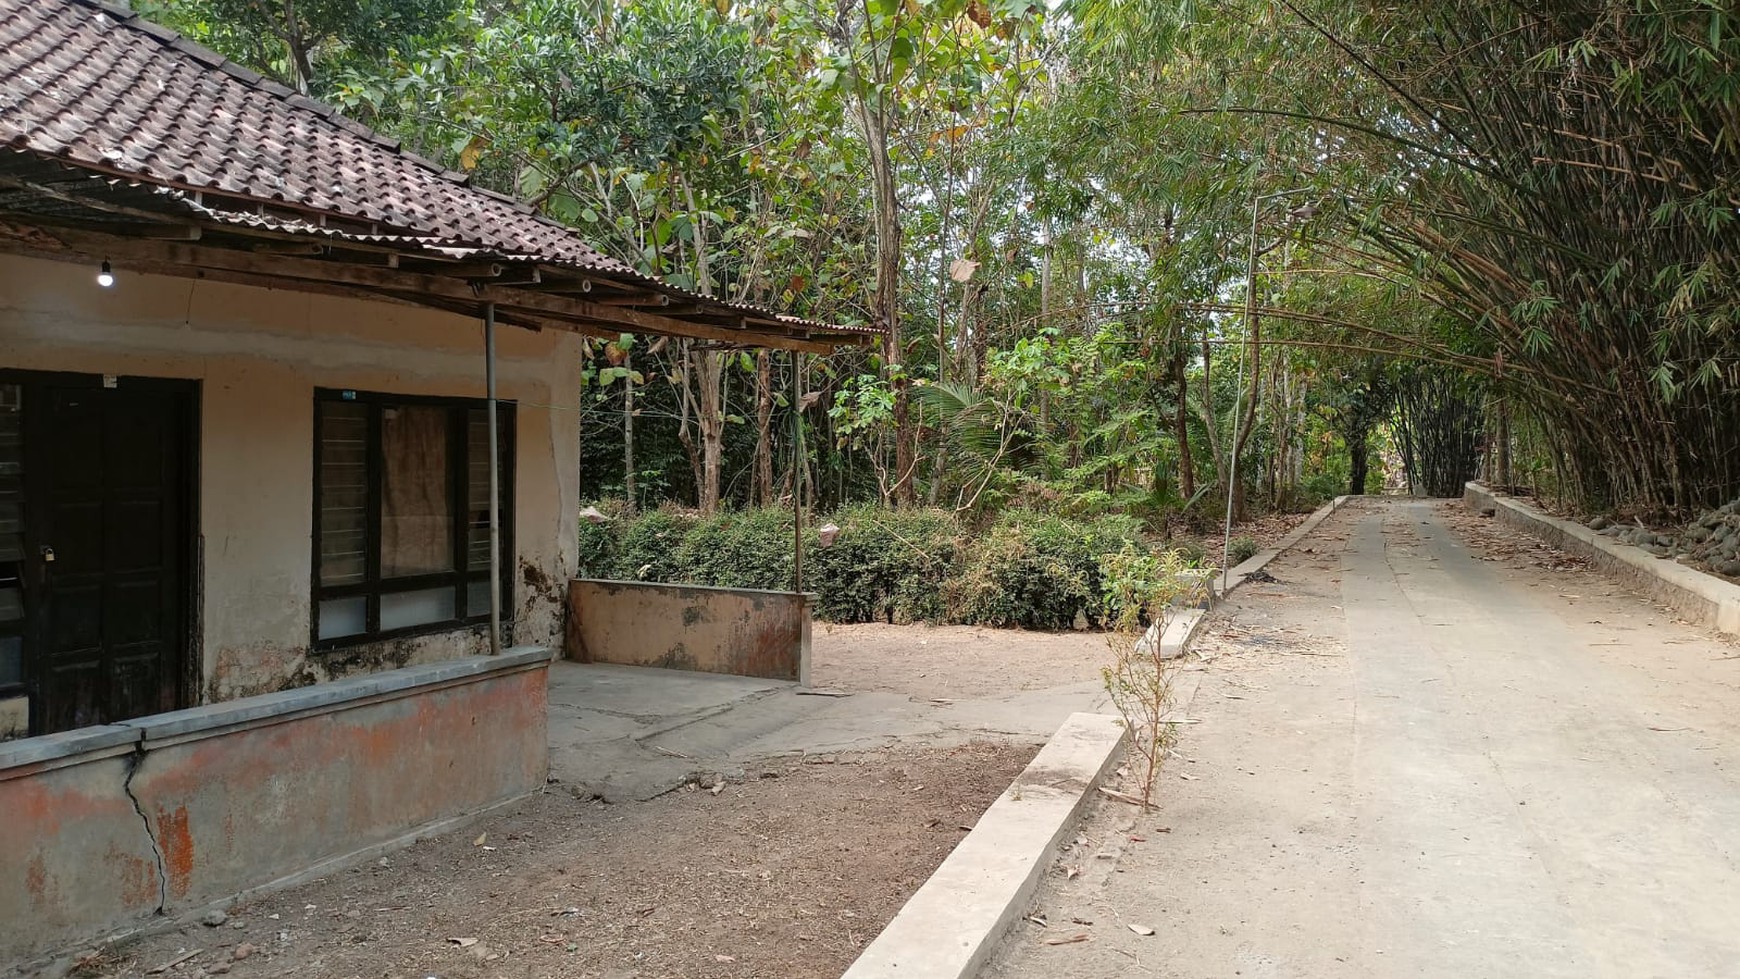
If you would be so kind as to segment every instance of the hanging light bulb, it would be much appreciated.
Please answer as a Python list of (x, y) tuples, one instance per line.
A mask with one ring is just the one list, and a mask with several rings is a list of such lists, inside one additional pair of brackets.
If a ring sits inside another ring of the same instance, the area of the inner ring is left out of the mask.
[(115, 280), (109, 260), (104, 260), (101, 264), (99, 272), (97, 276), (97, 282), (100, 287), (107, 288), (113, 287)]

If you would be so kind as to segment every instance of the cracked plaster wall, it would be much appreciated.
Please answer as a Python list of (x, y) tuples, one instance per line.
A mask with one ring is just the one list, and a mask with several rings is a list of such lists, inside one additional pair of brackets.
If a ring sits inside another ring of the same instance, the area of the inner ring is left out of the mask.
[(6, 823), (0, 847), (0, 962), (0, 975), (99, 940), (284, 881), (329, 861), (342, 862), (371, 847), (401, 845), (440, 821), (525, 795), (542, 786), (548, 769), (547, 659), (529, 652), (487, 661), (484, 673), (440, 674), (477, 669), (465, 663), (425, 668), (405, 685), (381, 693), (368, 678), (334, 690), (336, 701), (309, 694), (281, 693), (240, 705), (212, 707), (40, 739), (35, 761), (0, 758), (0, 811)]

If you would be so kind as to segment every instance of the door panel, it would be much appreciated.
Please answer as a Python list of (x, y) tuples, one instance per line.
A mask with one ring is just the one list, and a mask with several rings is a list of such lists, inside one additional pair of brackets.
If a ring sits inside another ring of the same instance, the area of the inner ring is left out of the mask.
[(186, 654), (187, 546), (192, 397), (188, 388), (162, 382), (121, 380), (116, 387), (103, 387), (92, 378), (26, 384), (26, 562), (35, 566), (37, 586), (26, 608), (28, 648), (38, 703), (36, 734), (111, 722), (182, 707), (182, 678)]

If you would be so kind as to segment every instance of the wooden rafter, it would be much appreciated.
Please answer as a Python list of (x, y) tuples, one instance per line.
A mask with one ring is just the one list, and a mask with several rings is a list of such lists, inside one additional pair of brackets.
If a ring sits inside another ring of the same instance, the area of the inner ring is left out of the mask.
[(827, 354), (838, 344), (783, 324), (768, 324), (791, 332), (774, 332), (759, 328), (741, 316), (708, 315), (703, 318), (680, 318), (633, 307), (609, 305), (577, 297), (453, 276), (396, 268), (173, 242), (142, 240), (116, 235), (57, 229), (52, 234), (83, 256), (108, 258), (154, 272), (309, 291), (314, 284), (354, 295), (386, 296), (402, 302), (456, 311), (480, 311), (484, 303), (494, 303), (503, 319), (603, 337), (629, 332), (720, 341), (739, 346), (756, 346)]

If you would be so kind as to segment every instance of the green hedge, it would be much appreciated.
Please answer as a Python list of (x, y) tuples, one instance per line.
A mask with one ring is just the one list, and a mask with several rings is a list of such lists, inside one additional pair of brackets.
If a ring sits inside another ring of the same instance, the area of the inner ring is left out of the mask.
[(979, 541), (967, 548), (960, 566), (945, 584), (949, 619), (962, 623), (1049, 630), (1069, 629), (1078, 623), (1078, 615), (1096, 627), (1105, 619), (1101, 558), (1142, 541), (1136, 520), (1118, 517), (1103, 517), (1090, 521), (1078, 521), (1031, 511), (1006, 511)]
[(962, 528), (952, 514), (937, 510), (894, 510), (868, 505), (848, 508), (824, 520), (841, 528), (831, 547), (810, 547), (810, 572), (805, 588), (818, 594), (817, 615), (833, 622), (893, 622), (942, 621), (946, 618), (939, 585), (954, 573)]
[[(1106, 616), (1101, 560), (1129, 545), (1144, 547), (1137, 520), (1117, 516), (1078, 520), (1027, 510), (1008, 511), (989, 527), (974, 533), (947, 511), (918, 509), (893, 510), (864, 504), (806, 522), (805, 590), (817, 593), (817, 618), (839, 623), (924, 621), (1061, 630), (1076, 626), (1079, 614), (1097, 626)], [(783, 509), (723, 512), (707, 519), (669, 508), (631, 516), (619, 502), (594, 503), (606, 518), (599, 522), (582, 521), (580, 565), (584, 576), (779, 590), (792, 587), (792, 513)], [(830, 522), (839, 528), (830, 546), (822, 547), (817, 528)]]

